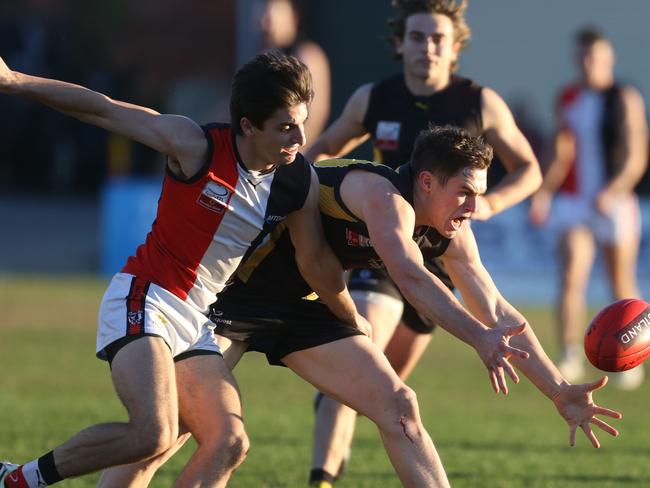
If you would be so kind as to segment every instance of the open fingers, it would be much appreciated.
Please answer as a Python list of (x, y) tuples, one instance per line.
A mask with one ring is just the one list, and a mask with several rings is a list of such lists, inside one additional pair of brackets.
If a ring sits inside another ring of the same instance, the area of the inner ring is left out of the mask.
[(602, 407), (596, 406), (594, 406), (594, 415), (604, 415), (613, 418), (618, 419), (622, 418), (622, 416), (621, 412), (620, 412)]
[(503, 368), (506, 372), (511, 378), (514, 382), (516, 384), (518, 384), (520, 380), (515, 370), (512, 366), (508, 361), (504, 359), (503, 362)]
[(619, 434), (618, 430), (614, 428), (605, 422), (595, 417), (590, 420), (590, 422), (598, 427), (602, 430), (615, 437), (619, 435)]
[(580, 424), (581, 429), (582, 429), (592, 444), (595, 448), (600, 448), (600, 444), (598, 440), (592, 430), (589, 424), (585, 422), (585, 423)]
[(570, 425), (569, 439), (569, 443), (572, 448), (575, 445), (575, 441), (577, 425)]
[(607, 376), (603, 376), (602, 378), (591, 383), (587, 383), (582, 386), (584, 386), (586, 391), (588, 392), (592, 392), (598, 390), (602, 388), (606, 385), (608, 381), (608, 377)]
[(521, 349), (516, 348), (512, 346), (508, 345), (505, 350), (505, 354), (509, 355), (510, 356), (515, 356), (524, 359), (528, 359), (529, 357), (529, 353)]

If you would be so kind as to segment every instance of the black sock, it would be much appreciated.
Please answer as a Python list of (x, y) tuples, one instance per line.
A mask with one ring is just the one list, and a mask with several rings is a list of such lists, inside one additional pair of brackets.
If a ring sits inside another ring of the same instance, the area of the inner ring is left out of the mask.
[(310, 473), (309, 484), (320, 481), (326, 481), (333, 484), (334, 480), (334, 476), (326, 471), (321, 469), (312, 469)]
[(53, 451), (51, 451), (38, 459), (38, 467), (43, 479), (47, 485), (51, 485), (62, 480), (63, 479), (59, 473), (55, 465)]

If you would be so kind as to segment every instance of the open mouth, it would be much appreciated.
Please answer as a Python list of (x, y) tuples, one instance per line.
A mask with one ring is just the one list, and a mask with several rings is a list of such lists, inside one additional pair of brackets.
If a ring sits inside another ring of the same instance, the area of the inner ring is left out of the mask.
[(468, 217), (462, 216), (460, 217), (454, 218), (451, 220), (452, 226), (455, 230), (458, 230), (461, 226), (464, 221), (470, 218)]

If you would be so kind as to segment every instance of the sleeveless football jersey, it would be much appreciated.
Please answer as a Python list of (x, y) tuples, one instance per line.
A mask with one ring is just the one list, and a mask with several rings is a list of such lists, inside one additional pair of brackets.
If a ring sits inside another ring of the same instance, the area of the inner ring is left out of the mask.
[(557, 109), (561, 129), (571, 134), (576, 145), (575, 158), (560, 190), (567, 193), (578, 194), (587, 199), (593, 198), (603, 188), (616, 172), (617, 166), (614, 155), (620, 142), (621, 132), (622, 105), (620, 88), (617, 84), (606, 90), (593, 90), (574, 84), (563, 89), (558, 100)]
[(302, 207), (309, 191), (311, 174), (309, 164), (299, 153), (292, 164), (280, 166), (268, 173), (248, 171), (244, 166), (238, 153), (231, 128), (224, 124), (211, 124), (203, 128), (209, 144), (209, 157), (201, 171), (189, 180), (179, 180), (168, 170), (164, 180), (156, 217), (146, 240), (128, 260), (122, 271), (142, 278), (161, 286), (200, 311), (206, 312), (216, 293), (222, 290), (246, 254), (251, 251), (290, 213)]
[[(346, 174), (352, 170), (361, 170), (376, 173), (390, 180), (409, 203), (413, 204), (413, 191), (410, 165), (404, 165), (396, 171), (386, 166), (364, 161), (337, 159), (320, 161), (314, 165), (320, 181), (320, 198), (319, 205), (326, 239), (345, 269), (362, 268), (383, 268), (383, 263), (373, 248), (366, 225), (345, 206), (340, 195), (340, 186)], [(241, 266), (237, 273), (238, 280), (233, 287), (233, 291), (246, 289), (247, 294), (254, 289), (263, 294), (275, 293), (284, 296), (306, 296), (312, 291), (302, 278), (295, 261), (295, 255), (288, 231), (279, 228), (269, 236), (264, 244), (258, 247)], [(417, 227), (413, 239), (421, 246), (426, 243), (427, 253), (431, 256), (440, 256), (446, 249), (450, 241), (430, 227)]]
[(379, 82), (372, 87), (368, 108), (363, 121), (364, 127), (371, 135), (374, 147), (374, 160), (395, 168), (409, 161), (415, 140), (418, 134), (430, 124), (439, 125), (453, 125), (465, 128), (474, 136), (481, 135), (483, 130), (481, 111), (481, 87), (468, 79), (452, 75), (449, 85), (444, 89), (429, 96), (415, 96), (407, 88), (403, 75), (399, 74)]

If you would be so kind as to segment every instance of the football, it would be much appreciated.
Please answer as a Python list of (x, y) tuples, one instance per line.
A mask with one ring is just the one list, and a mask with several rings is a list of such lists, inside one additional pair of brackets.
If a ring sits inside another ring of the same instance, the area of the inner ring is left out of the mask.
[(585, 353), (590, 362), (597, 368), (604, 371), (617, 372), (624, 371), (635, 367), (642, 363), (650, 354), (650, 304), (640, 299), (623, 299), (606, 306), (592, 320), (586, 332), (584, 343)]

